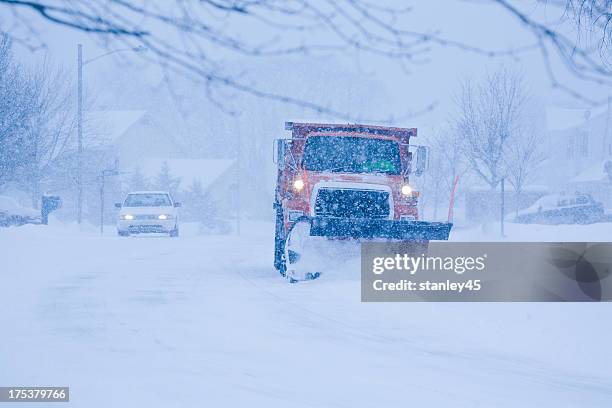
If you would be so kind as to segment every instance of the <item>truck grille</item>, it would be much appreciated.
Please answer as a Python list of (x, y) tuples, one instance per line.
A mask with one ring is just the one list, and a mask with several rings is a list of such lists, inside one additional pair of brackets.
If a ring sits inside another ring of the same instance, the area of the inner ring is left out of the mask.
[(347, 218), (355, 218), (384, 219), (389, 218), (390, 213), (389, 200), (389, 193), (384, 191), (368, 190), (340, 189), (320, 188), (315, 201), (315, 206), (314, 211), (316, 216)]

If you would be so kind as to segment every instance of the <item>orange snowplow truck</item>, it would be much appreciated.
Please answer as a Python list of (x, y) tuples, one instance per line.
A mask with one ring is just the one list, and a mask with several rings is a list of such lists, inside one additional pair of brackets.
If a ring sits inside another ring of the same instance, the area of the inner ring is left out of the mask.
[(410, 183), (411, 175), (419, 175), (427, 169), (427, 147), (410, 145), (411, 138), (416, 137), (417, 129), (351, 124), (329, 124), (286, 122), (285, 129), (292, 132), (290, 139), (275, 140), (275, 160), (277, 164), (277, 180), (274, 205), (276, 212), (275, 251), (275, 268), (285, 275), (287, 264), (298, 260), (301, 255), (288, 246), (292, 231), (296, 225), (307, 225), (307, 234), (312, 237), (326, 237), (423, 241), (448, 239), (452, 223), (420, 221), (417, 209), (418, 193)]

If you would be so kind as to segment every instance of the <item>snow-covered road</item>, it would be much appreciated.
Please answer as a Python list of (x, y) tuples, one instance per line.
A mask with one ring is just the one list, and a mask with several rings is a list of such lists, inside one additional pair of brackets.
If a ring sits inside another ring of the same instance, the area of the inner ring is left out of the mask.
[[(0, 385), (71, 386), (71, 407), (193, 407), (197, 406), (334, 407), (604, 407), (612, 407), (612, 304), (445, 304), (423, 303), (369, 304), (360, 303), (358, 257), (337, 265), (321, 280), (291, 285), (279, 277), (271, 267), (272, 225), (252, 224), (242, 236), (201, 236), (122, 238), (59, 226), (0, 229)], [(606, 226), (584, 226), (579, 235), (601, 235)], [(469, 233), (458, 231), (457, 239), (469, 237)], [(550, 234), (563, 241), (558, 229)]]

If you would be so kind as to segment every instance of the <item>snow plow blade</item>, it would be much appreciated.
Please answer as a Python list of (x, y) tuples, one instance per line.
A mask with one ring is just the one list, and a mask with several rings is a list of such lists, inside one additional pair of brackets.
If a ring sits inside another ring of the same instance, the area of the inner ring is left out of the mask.
[(377, 238), (416, 241), (443, 240), (448, 240), (453, 223), (440, 222), (412, 221), (384, 220), (358, 219), (310, 217), (311, 226), (310, 236), (355, 238), (372, 239)]

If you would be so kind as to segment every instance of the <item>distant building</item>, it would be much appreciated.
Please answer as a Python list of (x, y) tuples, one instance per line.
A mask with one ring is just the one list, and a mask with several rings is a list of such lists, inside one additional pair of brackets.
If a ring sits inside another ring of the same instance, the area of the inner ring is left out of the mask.
[(192, 159), (150, 158), (141, 159), (128, 168), (124, 180), (125, 185), (132, 173), (138, 171), (150, 181), (154, 183), (164, 163), (168, 166), (171, 176), (179, 179), (177, 190), (178, 199), (190, 190), (195, 181), (199, 182), (204, 192), (209, 193), (213, 200), (222, 204), (221, 208), (225, 213), (234, 211), (237, 198), (237, 170), (236, 161), (232, 159)]
[[(100, 219), (100, 202), (101, 174), (103, 170), (113, 168), (120, 163), (120, 151), (117, 143), (125, 133), (145, 116), (146, 112), (142, 110), (114, 110), (110, 111), (89, 111), (84, 114), (82, 140), (83, 144), (82, 167), (83, 202), (83, 218), (93, 223), (98, 223)], [(75, 136), (70, 138), (69, 143), (59, 156), (50, 170), (48, 179), (45, 183), (44, 190), (62, 197), (62, 207), (55, 215), (61, 219), (74, 220), (77, 212), (77, 184), (78, 140), (75, 132)], [(120, 185), (117, 178), (109, 177), (105, 181), (105, 195), (113, 196), (115, 191), (119, 191)], [(111, 205), (107, 205), (105, 209), (105, 215), (109, 217), (112, 213), (110, 209)]]
[(133, 128), (146, 117), (146, 111), (142, 110), (109, 110), (105, 111), (93, 111), (85, 113), (83, 137), (84, 145), (86, 149), (99, 148), (107, 148), (111, 146), (117, 148), (121, 140), (129, 130)]
[(593, 109), (574, 109), (546, 108), (546, 118), (548, 135), (547, 144), (550, 157), (544, 177), (551, 181), (559, 191), (589, 193), (598, 201), (602, 201), (605, 207), (612, 208), (612, 114), (610, 105)]
[[(187, 191), (195, 179), (199, 180), (204, 190), (210, 193), (214, 200), (225, 203), (224, 208), (231, 212), (236, 200), (236, 160), (214, 159), (185, 159), (176, 134), (165, 128), (153, 116), (143, 110), (107, 110), (86, 112), (84, 116), (83, 139), (83, 218), (97, 225), (101, 216), (101, 175), (103, 170), (116, 168), (121, 175), (105, 177), (105, 204), (104, 215), (106, 222), (110, 222), (116, 213), (112, 203), (120, 201), (126, 189), (125, 180), (137, 167), (148, 178), (152, 180), (157, 176), (163, 163), (167, 162), (173, 176), (180, 178), (179, 191)], [(60, 195), (63, 200), (62, 209), (57, 212), (57, 217), (72, 221), (75, 217), (77, 200), (76, 191), (77, 140), (76, 135), (62, 154), (51, 174), (45, 188), (48, 192)]]
[(608, 211), (612, 210), (612, 158), (598, 161), (591, 166), (587, 168), (576, 176), (570, 179), (568, 185), (568, 190), (590, 194), (596, 201), (600, 201)]
[(572, 179), (587, 169), (612, 157), (612, 127), (610, 107), (604, 106), (594, 110), (584, 109), (567, 109), (550, 107), (546, 109), (547, 145), (547, 151), (549, 155), (548, 165), (543, 176), (561, 190)]

